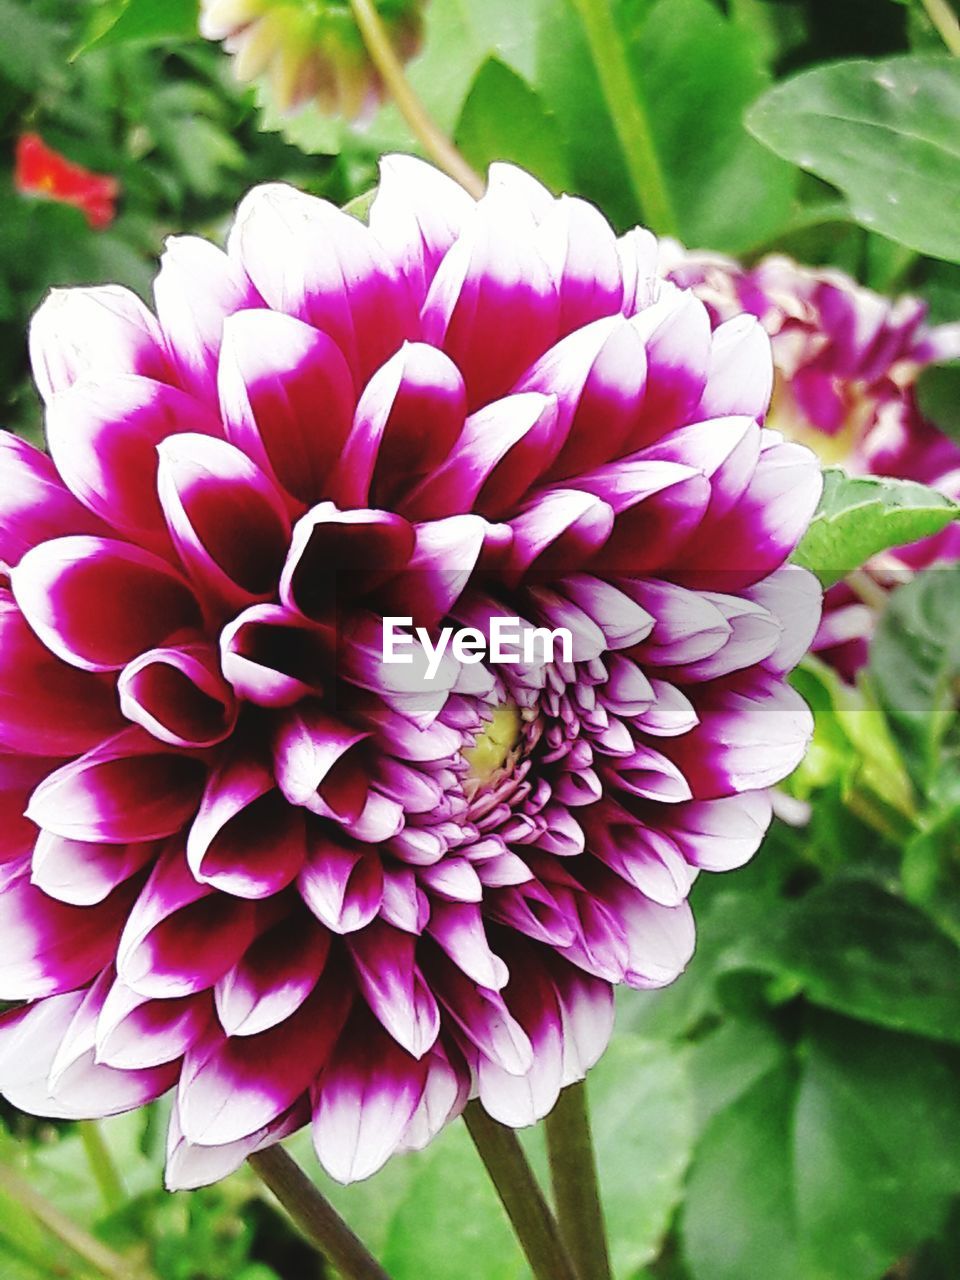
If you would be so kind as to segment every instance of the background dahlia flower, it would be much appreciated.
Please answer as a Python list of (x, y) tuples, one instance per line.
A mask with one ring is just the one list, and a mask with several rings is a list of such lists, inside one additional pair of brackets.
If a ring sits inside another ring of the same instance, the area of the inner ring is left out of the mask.
[[(241, 83), (264, 79), (272, 101), (281, 112), (292, 112), (314, 101), (322, 112), (351, 120), (370, 115), (384, 97), (381, 77), (372, 63), (347, 0), (200, 0), (200, 32), (205, 38), (221, 42), (232, 57), (234, 74)], [(376, 8), (394, 52), (403, 63), (413, 57), (420, 45), (422, 0), (375, 0)]]
[[(862, 286), (839, 270), (807, 268), (782, 255), (769, 256), (750, 270), (721, 255), (688, 252), (672, 240), (661, 243), (660, 269), (679, 286), (690, 289), (707, 305), (715, 325), (744, 312), (756, 315), (771, 338), (776, 375), (769, 424), (793, 439), (808, 443), (826, 463), (840, 465), (850, 473), (888, 476), (917, 481), (960, 499), (960, 447), (924, 417), (917, 402), (916, 379), (923, 367), (960, 357), (960, 324), (927, 326), (925, 302), (908, 295), (893, 301)], [(850, 678), (864, 664), (877, 612), (842, 582), (826, 594), (824, 616), (813, 647)], [(872, 567), (878, 591), (903, 580), (905, 569), (954, 562), (960, 557), (960, 526), (953, 524), (938, 535), (877, 558)]]
[[(195, 237), (170, 240), (155, 287), (156, 316), (122, 288), (79, 289), (50, 296), (31, 327), (32, 364), (46, 405), (49, 457), (8, 435), (0, 453), (0, 553), (10, 572), (0, 600), (0, 788), (4, 809), (0, 878), (0, 999), (21, 1003), (0, 1022), (0, 1092), (24, 1111), (84, 1118), (124, 1111), (175, 1089), (167, 1173), (172, 1188), (206, 1184), (305, 1123), (324, 1167), (343, 1182), (371, 1175), (394, 1151), (425, 1145), (475, 1095), (492, 1116), (515, 1127), (536, 1121), (601, 1054), (611, 1028), (613, 984), (660, 987), (682, 971), (695, 942), (687, 895), (698, 871), (736, 868), (754, 853), (771, 816), (766, 790), (798, 764), (812, 729), (808, 710), (784, 680), (815, 632), (821, 593), (813, 577), (786, 562), (816, 507), (822, 481), (813, 453), (761, 426), (773, 379), (767, 336), (751, 316), (712, 326), (703, 302), (654, 276), (656, 242), (639, 229), (618, 241), (598, 210), (578, 199), (555, 198), (522, 171), (498, 165), (479, 204), (423, 162), (388, 157), (368, 227), (284, 185), (255, 188), (242, 203), (225, 252)], [(443, 663), (438, 677), (381, 661), (382, 616), (487, 629), (498, 615), (571, 630), (573, 659), (538, 666)]]

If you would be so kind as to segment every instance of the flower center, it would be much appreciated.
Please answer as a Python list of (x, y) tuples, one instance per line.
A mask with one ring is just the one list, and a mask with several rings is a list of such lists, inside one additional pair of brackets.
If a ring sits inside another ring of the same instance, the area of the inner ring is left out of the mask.
[(468, 765), (467, 781), (477, 784), (487, 784), (507, 763), (511, 755), (520, 743), (523, 725), (520, 709), (513, 701), (506, 701), (497, 706), (483, 731), (478, 734), (473, 746), (461, 752)]

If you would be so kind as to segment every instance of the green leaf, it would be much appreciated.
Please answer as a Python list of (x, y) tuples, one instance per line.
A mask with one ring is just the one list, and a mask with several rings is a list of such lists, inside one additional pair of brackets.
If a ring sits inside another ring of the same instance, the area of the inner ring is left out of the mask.
[(833, 668), (809, 654), (790, 680), (814, 712), (814, 739), (804, 761), (789, 781), (791, 793), (807, 800), (822, 787), (839, 780), (844, 800), (865, 817), (873, 817), (878, 829), (908, 834), (917, 809), (911, 779), (883, 711), (868, 681), (855, 686), (842, 679)]
[(695, 1154), (682, 1221), (683, 1249), (694, 1280), (877, 1280), (897, 1260), (939, 1229), (952, 1193), (960, 1186), (960, 1160), (954, 1137), (960, 1123), (960, 1092), (956, 1066), (948, 1066), (932, 1045), (874, 1029), (855, 1028), (837, 1018), (815, 1018), (800, 1048), (800, 1070), (785, 1061), (755, 1082), (712, 1119)]
[(860, 60), (823, 66), (804, 72), (767, 92), (747, 114), (747, 127), (777, 154), (829, 181), (847, 195), (853, 217), (866, 226), (921, 253), (960, 262), (960, 144), (956, 124), (960, 111), (960, 62), (945, 54), (924, 54), (873, 61)]
[(450, 1125), (423, 1154), (407, 1194), (393, 1217), (381, 1261), (394, 1280), (461, 1280), (521, 1280), (529, 1274), (503, 1210), (487, 1174), (462, 1124)]
[(850, 477), (836, 467), (824, 472), (824, 490), (818, 510), (794, 555), (794, 561), (816, 573), (824, 586), (832, 585), (882, 550), (907, 544), (939, 532), (960, 515), (960, 506), (939, 492), (911, 481), (866, 477)]
[(924, 417), (930, 421), (942, 432), (956, 441), (960, 441), (960, 361), (944, 364), (930, 365), (920, 371), (916, 383), (917, 404)]
[(540, 98), (520, 76), (497, 58), (489, 58), (480, 68), (471, 86), (455, 132), (455, 140), (467, 159), (482, 173), (493, 160), (504, 160), (517, 164), (533, 173), (554, 190), (569, 189), (570, 179), (561, 136), (556, 119), (546, 111)]
[(81, 43), (73, 56), (78, 56), (91, 48), (134, 43), (148, 44), (172, 40), (188, 40), (198, 38), (199, 0), (113, 0), (93, 10), (91, 22)]
[(857, 1030), (837, 1018), (818, 1022), (809, 1046), (795, 1111), (794, 1169), (797, 1212), (814, 1274), (834, 1275), (843, 1280), (878, 1277), (925, 1238), (939, 1231), (950, 1198), (960, 1186), (960, 1156), (955, 1138), (960, 1129), (960, 1080), (931, 1047), (913, 1039), (873, 1030)]
[(788, 219), (792, 208), (795, 171), (763, 150), (742, 125), (744, 111), (770, 81), (762, 62), (762, 44), (754, 32), (725, 18), (709, 0), (658, 0), (644, 21), (636, 27), (632, 42), (634, 68), (676, 215), (679, 235), (687, 244), (736, 253), (770, 239)]
[(683, 1251), (694, 1280), (813, 1280), (802, 1259), (794, 1212), (790, 1146), (795, 1083), (789, 1064), (769, 1072), (714, 1118), (698, 1147), (690, 1173), (681, 1220)]
[(766, 939), (756, 938), (752, 959), (789, 974), (808, 1000), (823, 1007), (888, 1028), (960, 1044), (960, 948), (936, 928), (929, 917), (906, 902), (866, 881), (840, 881), (821, 886), (804, 896)]
[(614, 1273), (625, 1277), (658, 1255), (673, 1213), (681, 1197), (683, 1180), (691, 1155), (694, 1127), (693, 1104), (686, 1048), (648, 1041), (624, 1034), (615, 1038), (587, 1079), (591, 1121), (597, 1153), (601, 1190)]
[(960, 567), (928, 569), (897, 590), (880, 620), (870, 648), (870, 675), (918, 788), (939, 803), (954, 805), (960, 803), (960, 720), (957, 703), (957, 682), (960, 677)]

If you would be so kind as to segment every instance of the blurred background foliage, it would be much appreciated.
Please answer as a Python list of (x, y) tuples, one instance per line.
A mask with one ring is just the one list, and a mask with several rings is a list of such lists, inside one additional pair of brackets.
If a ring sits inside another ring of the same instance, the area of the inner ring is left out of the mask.
[[(778, 823), (756, 862), (731, 876), (705, 877), (694, 891), (700, 946), (688, 973), (668, 992), (622, 996), (615, 1044), (589, 1079), (604, 1196), (618, 1280), (958, 1280), (960, 1253), (960, 570), (936, 570), (899, 589), (882, 622), (865, 680), (855, 689), (811, 659), (796, 679), (818, 714), (814, 750), (790, 784), (792, 825)], [(0, 400), (5, 426), (37, 439), (41, 427), (23, 337), (30, 312), (50, 286), (118, 281), (146, 296), (165, 234), (189, 230), (219, 238), (241, 193), (256, 182), (281, 179), (343, 203), (374, 186), (378, 153), (415, 147), (396, 108), (387, 104), (356, 128), (309, 108), (284, 117), (261, 88), (238, 88), (223, 50), (198, 37), (196, 0), (0, 0)], [(892, 166), (830, 186), (830, 155), (796, 154), (796, 130), (811, 108), (803, 80), (765, 96), (779, 80), (839, 59), (942, 56), (941, 44), (921, 5), (887, 0), (620, 0), (612, 7), (629, 73), (648, 122), (674, 225), (684, 242), (753, 259), (772, 249), (843, 268), (878, 290), (920, 292), (937, 320), (960, 319), (960, 254), (952, 248), (960, 203), (956, 140), (960, 87), (942, 99), (941, 138), (953, 133), (952, 187), (905, 193), (932, 210), (917, 237), (879, 220)], [(60, 1239), (43, 1213), (65, 1214), (115, 1259), (117, 1280), (320, 1280), (324, 1273), (247, 1172), (193, 1195), (162, 1192), (163, 1105), (86, 1130), (0, 1111), (0, 1279), (26, 1280), (111, 1274)], [(645, 215), (590, 52), (590, 0), (430, 0), (410, 78), (436, 119), (478, 169), (497, 158), (518, 161), (553, 186), (590, 197), (622, 230)], [(424, 1154), (396, 1159), (372, 1182), (345, 1189), (317, 1181), (399, 1280), (521, 1280), (527, 1271), (462, 1126), (453, 1126)], [(14, 147), (25, 132), (119, 185), (117, 217), (106, 230), (91, 229), (80, 210), (14, 187)], [(954, 192), (953, 229), (936, 220)], [(25, 1211), (23, 1181), (46, 1207)], [(304, 1134), (293, 1142), (315, 1172)], [(538, 1134), (524, 1139), (542, 1166)]]

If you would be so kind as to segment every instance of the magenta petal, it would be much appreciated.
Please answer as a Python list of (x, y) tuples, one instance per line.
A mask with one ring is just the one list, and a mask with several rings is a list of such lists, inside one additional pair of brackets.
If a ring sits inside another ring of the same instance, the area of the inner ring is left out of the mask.
[(504, 395), (531, 363), (556, 340), (558, 333), (559, 308), (556, 288), (535, 242), (534, 226), (515, 214), (503, 201), (495, 200), (479, 204), (476, 217), (447, 253), (437, 271), (421, 310), (424, 339), (447, 352), (464, 375), (471, 411)]
[(440, 1029), (440, 1013), (433, 993), (416, 963), (417, 939), (378, 920), (369, 927), (349, 936), (348, 945), (360, 991), (373, 1014), (394, 1040), (415, 1058), (422, 1058), (435, 1043)]
[(416, 311), (412, 295), (371, 232), (361, 222), (328, 203), (278, 183), (255, 188), (242, 200), (228, 244), (229, 254), (239, 260), (268, 306), (304, 321), (327, 334), (344, 354), (359, 388), (405, 339), (415, 337)]
[(344, 934), (364, 930), (377, 915), (383, 898), (383, 872), (379, 857), (359, 844), (349, 840), (337, 841), (314, 834), (308, 849), (307, 860), (298, 878), (298, 889), (307, 907), (324, 924), (335, 933)]
[(654, 304), (638, 312), (631, 321), (646, 346), (648, 372), (642, 415), (641, 440), (652, 440), (673, 426), (690, 420), (703, 394), (707, 381), (711, 347), (711, 329), (708, 314), (703, 304), (690, 293), (678, 291), (668, 284), (660, 284), (660, 297)]
[(470, 1078), (466, 1065), (450, 1044), (442, 1045), (438, 1043), (422, 1060), (426, 1068), (426, 1078), (421, 1099), (404, 1132), (400, 1149), (404, 1151), (422, 1150), (435, 1138), (444, 1127), (461, 1113), (470, 1096)]
[(228, 758), (211, 774), (186, 841), (187, 862), (196, 879), (224, 893), (250, 899), (267, 898), (279, 892), (296, 878), (307, 852), (304, 814), (288, 804), (275, 785), (272, 773), (256, 759), (238, 754)]
[(29, 756), (19, 753), (14, 755), (0, 755), (0, 873), (5, 874), (16, 866), (16, 874), (19, 874), (19, 864), (29, 857), (37, 838), (37, 827), (24, 816), (31, 793), (38, 784), (60, 764), (60, 760)]
[(154, 296), (160, 325), (181, 385), (207, 404), (217, 405), (217, 370), (224, 323), (226, 316), (262, 305), (259, 295), (240, 266), (210, 242), (196, 236), (175, 236), (167, 239), (159, 273), (154, 283)]
[[(352, 379), (344, 356), (332, 338), (291, 316), (263, 310), (237, 312), (225, 322), (219, 370), (220, 401), (228, 438), (299, 501), (310, 505), (324, 495), (326, 478), (336, 463), (351, 426), (355, 402)], [(318, 419), (323, 421), (323, 430), (317, 430)]]
[(412, 156), (399, 154), (382, 156), (379, 163), (380, 181), (369, 214), (370, 229), (406, 281), (416, 305), (421, 305), (441, 259), (474, 216), (475, 203), (459, 184), (432, 166)]
[(698, 469), (664, 461), (650, 460), (635, 456), (609, 465), (577, 479), (577, 487), (596, 494), (613, 508), (615, 515), (614, 530), (595, 558), (596, 565), (605, 571), (631, 575), (649, 573), (664, 568), (691, 538), (704, 518), (710, 501), (710, 484)]
[(575, 489), (551, 489), (543, 491), (509, 522), (514, 535), (505, 564), (505, 571), (517, 578), (531, 571), (544, 574), (561, 569), (576, 569), (590, 559), (604, 545), (614, 526), (614, 512), (608, 504), (594, 495)]
[[(88, 1007), (88, 1000), (81, 991), (44, 1000), (8, 1016), (0, 1032), (0, 1088), (7, 1099), (22, 1110), (44, 1116), (78, 1119), (111, 1115), (135, 1109), (165, 1093), (175, 1079), (176, 1065), (139, 1071), (122, 1071), (96, 1063), (94, 1046), (95, 1010)], [(55, 1082), (51, 1083), (51, 1074), (66, 1037), (72, 1041), (71, 1059), (62, 1063)]]
[(683, 737), (662, 740), (663, 749), (684, 773), (697, 799), (708, 799), (771, 786), (786, 777), (802, 759), (813, 732), (812, 716), (805, 702), (794, 690), (760, 669), (706, 685), (697, 692), (695, 705), (701, 723)]
[(245, 1138), (277, 1118), (312, 1084), (331, 1055), (349, 1011), (352, 993), (341, 977), (329, 970), (311, 995), (291, 1017), (258, 1035), (227, 1037), (214, 1033), (187, 1052), (179, 1082), (178, 1111), (185, 1138), (192, 1142), (211, 1147)]
[(47, 403), (79, 380), (94, 382), (106, 381), (117, 375), (132, 373), (163, 382), (172, 382), (172, 369), (157, 322), (138, 297), (129, 290), (118, 286), (52, 290), (32, 319), (29, 336), (30, 354), (35, 381), (42, 396)]
[(200, 625), (200, 610), (188, 585), (165, 561), (135, 546), (110, 539), (77, 536), (55, 539), (29, 550), (12, 574), (12, 590), (26, 620), (49, 650), (72, 665), (90, 671), (118, 670), (134, 657), (180, 631), (193, 629)]
[(284, 500), (271, 481), (244, 453), (228, 442), (190, 434), (172, 436), (159, 447), (158, 492), (166, 522), (182, 562), (204, 595), (209, 594), (234, 610), (272, 596), (289, 540), (290, 524)]
[(415, 625), (430, 627), (438, 624), (451, 610), (469, 584), (492, 528), (481, 516), (464, 514), (418, 524), (414, 527), (415, 545), (405, 570), (382, 588), (376, 598), (384, 616), (412, 616)]
[(16, 565), (26, 551), (42, 542), (71, 533), (103, 533), (102, 524), (75, 499), (62, 482), (51, 459), (32, 445), (7, 432), (0, 431), (0, 560), (6, 567)]
[(813, 574), (799, 566), (787, 564), (746, 591), (749, 598), (757, 602), (780, 623), (781, 635), (777, 648), (764, 660), (763, 666), (777, 674), (784, 674), (793, 669), (811, 646), (820, 623), (823, 601), (823, 592), (819, 582)]
[(560, 303), (559, 332), (562, 337), (593, 321), (620, 312), (623, 296), (620, 264), (614, 232), (600, 211), (582, 199), (561, 196), (540, 221), (537, 241), (557, 288)]
[(685, 582), (731, 591), (754, 584), (783, 565), (797, 545), (818, 504), (823, 485), (822, 472), (814, 454), (803, 446), (781, 441), (776, 433), (764, 432), (764, 447), (751, 480), (738, 504), (717, 519), (707, 518), (676, 565)]
[(500, 990), (507, 984), (509, 974), (504, 962), (491, 951), (480, 907), (469, 903), (433, 902), (430, 913), (429, 933), (454, 964), (472, 981), (490, 990)]
[(443, 957), (430, 967), (431, 984), (451, 1019), (465, 1040), (486, 1057), (512, 1075), (523, 1076), (529, 1071), (533, 1061), (533, 1051), (529, 1039), (521, 1026), (511, 1015), (500, 993), (480, 987), (471, 981)]
[(412, 1057), (387, 1036), (358, 1021), (354, 1030), (349, 1026), (316, 1088), (312, 1134), (317, 1156), (327, 1173), (338, 1182), (349, 1183), (372, 1176), (398, 1148), (423, 1096), (428, 1065)]
[(78, 906), (91, 906), (104, 901), (115, 888), (131, 878), (156, 856), (160, 846), (155, 842), (114, 845), (67, 839), (42, 830), (37, 837), (31, 864), (31, 880), (44, 893), (62, 902)]
[(614, 994), (610, 983), (597, 980), (568, 964), (561, 962), (550, 967), (560, 1009), (563, 1031), (563, 1085), (578, 1082), (599, 1060), (608, 1045), (614, 1024)]
[(221, 675), (215, 651), (203, 643), (177, 647), (167, 647), (148, 651), (126, 666), (119, 676), (117, 687), (122, 714), (160, 740), (174, 746), (199, 748), (212, 746), (228, 737), (236, 724), (238, 705), (232, 689)]
[(126, 376), (99, 383), (79, 383), (55, 398), (48, 408), (46, 424), (50, 452), (67, 486), (92, 513), (122, 533), (162, 552), (169, 550), (169, 541), (157, 493), (157, 445), (176, 432), (194, 432), (198, 439), (221, 434), (220, 420), (210, 409), (182, 391), (147, 378)]
[(305, 1096), (296, 1100), (291, 1108), (281, 1113), (276, 1119), (250, 1135), (235, 1142), (212, 1146), (204, 1146), (188, 1142), (183, 1136), (175, 1100), (173, 1105), (168, 1132), (165, 1184), (168, 1191), (191, 1190), (217, 1182), (237, 1171), (252, 1153), (273, 1146), (303, 1127), (310, 1117)]
[(710, 871), (723, 871), (741, 866), (751, 858), (757, 850), (772, 819), (772, 806), (769, 791), (749, 791), (741, 794), (708, 801), (699, 801), (680, 806), (668, 813), (664, 826), (691, 866)]
[(302, 805), (323, 816), (352, 820), (359, 816), (367, 799), (368, 774), (359, 745), (369, 735), (335, 719), (314, 703), (307, 703), (285, 714), (278, 726), (274, 741), (274, 772), (281, 791), (290, 805)]
[(104, 1065), (125, 1070), (139, 1070), (176, 1061), (199, 1039), (210, 1021), (211, 1011), (209, 996), (203, 995), (151, 1001), (116, 979), (106, 993), (96, 1024), (96, 1061)]
[(0, 592), (0, 750), (52, 756), (81, 753), (121, 728), (122, 720), (117, 709), (115, 692), (106, 678), (66, 665), (44, 648), (27, 624), (13, 600), (4, 592)]
[(117, 976), (142, 996), (165, 999), (192, 995), (210, 988), (236, 963), (254, 938), (256, 919), (252, 902), (217, 893), (194, 879), (179, 848), (175, 843), (157, 864), (130, 912), (117, 949)]
[(330, 947), (330, 935), (301, 910), (293, 916), (286, 916), (258, 937), (237, 964), (220, 979), (215, 988), (217, 1016), (227, 1036), (256, 1035), (286, 1020), (300, 1007), (317, 984), (326, 962)]
[(414, 549), (415, 539), (413, 528), (401, 517), (389, 512), (367, 509), (340, 511), (331, 503), (324, 501), (298, 520), (280, 580), (281, 603), (309, 618), (322, 619), (327, 617), (340, 599), (366, 595), (406, 568)]
[(411, 519), (432, 519), (474, 509), (491, 519), (506, 513), (553, 460), (563, 440), (558, 437), (558, 407), (555, 398), (529, 391), (509, 396), (473, 413), (467, 420), (463, 432), (446, 461), (425, 479), (401, 505), (401, 510)]
[(5, 886), (0, 898), (0, 930), (4, 939), (0, 968), (0, 999), (7, 1001), (31, 1000), (83, 986), (112, 959), (125, 913), (130, 904), (131, 892), (123, 887), (98, 906), (76, 907), (62, 903), (46, 895), (24, 874)]
[(422, 343), (407, 343), (372, 376), (361, 396), (338, 463), (329, 484), (331, 496), (342, 506), (364, 506), (370, 503), (395, 504), (415, 479), (427, 474), (446, 457), (463, 428), (466, 412), (466, 394), (461, 373), (449, 358), (435, 348)]
[(513, 1075), (481, 1055), (476, 1065), (479, 1097), (486, 1111), (502, 1124), (518, 1127), (534, 1124), (552, 1110), (563, 1082), (563, 1023), (555, 989), (535, 957), (521, 952), (517, 969), (522, 968), (522, 979), (509, 986), (506, 996), (510, 1011), (529, 1037), (533, 1050), (533, 1060), (530, 1070), (523, 1076)]
[(330, 658), (321, 637), (315, 629), (301, 617), (279, 606), (264, 604), (252, 606), (241, 613), (222, 631), (220, 639), (222, 673), (240, 698), (260, 706), (273, 707), (294, 705), (300, 698), (322, 690), (321, 678)]
[(67, 839), (111, 843), (137, 842), (157, 839), (175, 833), (195, 810), (207, 769), (200, 760), (172, 752), (138, 728), (129, 728), (51, 774), (34, 791), (26, 814), (41, 828)]
[(773, 387), (773, 363), (769, 339), (760, 322), (752, 316), (740, 315), (718, 326), (713, 335), (707, 383), (697, 413), (705, 419), (740, 414), (759, 419), (766, 413)]

